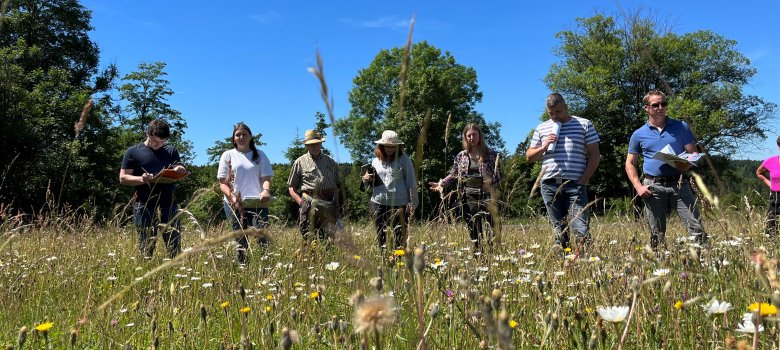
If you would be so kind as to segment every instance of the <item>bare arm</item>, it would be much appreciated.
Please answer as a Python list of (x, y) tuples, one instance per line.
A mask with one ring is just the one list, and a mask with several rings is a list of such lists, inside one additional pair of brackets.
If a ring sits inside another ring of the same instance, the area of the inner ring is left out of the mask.
[(586, 145), (587, 158), (586, 166), (585, 170), (582, 176), (578, 179), (577, 183), (582, 184), (587, 184), (589, 180), (595, 172), (600, 162), (600, 152), (598, 142)]
[(529, 148), (526, 152), (526, 160), (531, 162), (535, 162), (542, 158), (548, 147), (552, 143), (557, 142), (557, 135), (553, 134), (548, 134), (547, 138), (543, 139), (542, 145), (538, 147), (533, 147)]
[(270, 176), (266, 176), (260, 178), (261, 185), (263, 190), (262, 189), (261, 196), (261, 201), (266, 201), (270, 200), (271, 194), (271, 185), (270, 181), (271, 177)]
[(120, 184), (125, 185), (132, 186), (136, 186), (145, 184), (150, 182), (154, 177), (154, 175), (146, 172), (139, 176), (133, 175), (133, 169), (120, 169), (119, 178)]
[(647, 197), (652, 194), (648, 186), (643, 185), (639, 178), (638, 165), (639, 155), (630, 152), (627, 156), (625, 164), (625, 170), (628, 177), (630, 181), (634, 188), (637, 192), (640, 197)]
[(296, 192), (294, 187), (290, 186), (289, 188), (288, 186), (288, 191), (293, 200), (299, 205), (301, 204), (302, 199), (300, 195)]
[(765, 176), (768, 171), (768, 169), (761, 164), (756, 170), (756, 176), (767, 186), (771, 188), (771, 180)]

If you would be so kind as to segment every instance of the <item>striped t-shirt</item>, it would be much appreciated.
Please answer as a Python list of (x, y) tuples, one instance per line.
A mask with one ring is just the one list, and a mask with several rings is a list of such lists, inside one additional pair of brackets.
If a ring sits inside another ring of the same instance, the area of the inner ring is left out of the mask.
[[(545, 151), (542, 164), (544, 171), (542, 179), (557, 178), (576, 180), (582, 176), (586, 168), (587, 156), (586, 145), (597, 143), (601, 140), (592, 123), (588, 119), (572, 116), (569, 121), (561, 125), (554, 152), (552, 154)], [(547, 137), (552, 131), (554, 123), (552, 120), (547, 120), (536, 127), (533, 134), (530, 147), (534, 148), (541, 147), (543, 139)]]

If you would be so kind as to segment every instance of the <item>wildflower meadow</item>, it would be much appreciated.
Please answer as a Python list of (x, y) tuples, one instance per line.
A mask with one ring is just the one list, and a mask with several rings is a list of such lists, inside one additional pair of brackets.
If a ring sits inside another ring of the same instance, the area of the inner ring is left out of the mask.
[(378, 249), (371, 223), (346, 224), (332, 244), (303, 245), (298, 230), (275, 222), (267, 232), (246, 231), (251, 235), (270, 236), (270, 246), (250, 245), (249, 264), (238, 265), (233, 234), (226, 226), (201, 227), (191, 219), (183, 231), (184, 253), (173, 260), (166, 259), (161, 241), (153, 259), (138, 258), (134, 228), (116, 223), (96, 226), (88, 218), (74, 217), (49, 218), (27, 226), (5, 220), (0, 250), (0, 330), (0, 343), (8, 349), (163, 349), (489, 349), (562, 348), (585, 349), (677, 348), (681, 349), (780, 348), (780, 328), (776, 325), (780, 293), (777, 276), (777, 239), (763, 236), (763, 211), (748, 207), (705, 211), (705, 224), (712, 240), (705, 248), (691, 243), (677, 218), (671, 219), (666, 248), (654, 253), (647, 245), (649, 235), (643, 220), (628, 216), (595, 216), (591, 223), (593, 241), (587, 250), (564, 251), (554, 246), (550, 225), (541, 217), (500, 224), (495, 243), (483, 253), (475, 253), (462, 222), (412, 222), (409, 244), (405, 250)]

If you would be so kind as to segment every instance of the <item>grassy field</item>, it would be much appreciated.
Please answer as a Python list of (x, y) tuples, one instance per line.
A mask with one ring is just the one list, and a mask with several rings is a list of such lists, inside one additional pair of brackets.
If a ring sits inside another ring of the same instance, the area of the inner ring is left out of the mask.
[[(161, 242), (153, 260), (138, 259), (133, 228), (97, 227), (80, 218), (58, 219), (18, 228), (5, 221), (0, 252), (0, 345), (28, 349), (149, 349), (219, 348), (372, 349), (580, 348), (585, 349), (636, 348), (780, 348), (780, 335), (775, 316), (780, 297), (777, 275), (777, 240), (762, 236), (762, 210), (744, 208), (727, 212), (708, 212), (704, 223), (711, 236), (711, 245), (703, 250), (689, 244), (678, 219), (671, 220), (667, 251), (656, 255), (647, 248), (647, 228), (630, 218), (594, 218), (591, 227), (594, 243), (583, 257), (552, 248), (551, 227), (541, 218), (504, 225), (498, 242), (489, 254), (475, 257), (464, 225), (435, 223), (411, 226), (411, 250), (379, 252), (370, 225), (348, 225), (330, 249), (322, 246), (301, 249), (301, 236), (292, 228), (272, 228), (272, 244), (264, 250), (253, 244), (248, 266), (238, 266), (228, 230), (191, 227), (183, 231), (185, 254), (174, 261), (165, 260)], [(764, 302), (759, 320), (743, 318), (753, 303)], [(614, 306), (633, 306), (629, 314), (610, 315), (604, 308)], [(733, 308), (723, 307), (711, 304), (713, 299), (730, 303)], [(763, 326), (757, 335), (749, 331), (758, 324)]]

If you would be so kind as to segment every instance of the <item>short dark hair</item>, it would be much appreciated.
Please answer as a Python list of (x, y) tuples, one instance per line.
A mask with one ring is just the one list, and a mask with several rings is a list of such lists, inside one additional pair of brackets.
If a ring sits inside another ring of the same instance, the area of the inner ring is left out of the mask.
[(780, 146), (780, 137), (779, 135), (776, 141), (778, 146), (779, 148)]
[(167, 122), (159, 119), (155, 119), (148, 123), (146, 134), (149, 136), (155, 136), (161, 138), (166, 139), (170, 137), (170, 128)]

